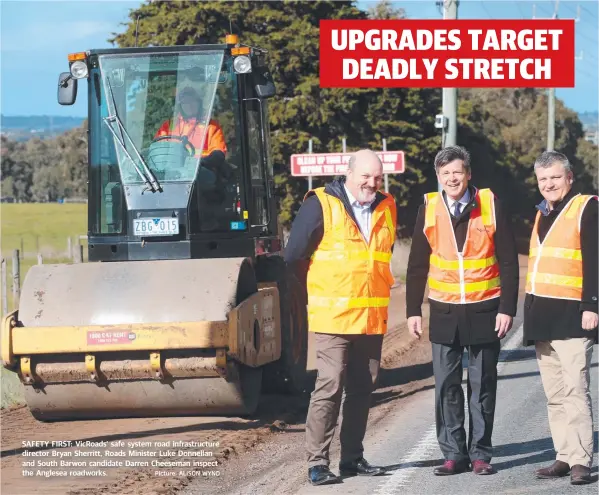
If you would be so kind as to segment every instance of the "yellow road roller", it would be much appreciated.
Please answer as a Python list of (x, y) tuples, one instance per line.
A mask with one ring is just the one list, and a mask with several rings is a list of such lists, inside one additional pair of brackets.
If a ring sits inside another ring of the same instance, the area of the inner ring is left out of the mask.
[(241, 44), (237, 35), (228, 35), (223, 43), (191, 46), (97, 49), (68, 55), (69, 71), (59, 74), (57, 94), (60, 105), (74, 104), (79, 82), (86, 78), (88, 118), (88, 263), (32, 266), (24, 279), (18, 310), (4, 317), (1, 330), (1, 353), (4, 367), (17, 373), (24, 386), (26, 401), (34, 417), (43, 421), (90, 418), (190, 415), (247, 415), (255, 411), (261, 392), (302, 392), (309, 384), (305, 293), (283, 262), (270, 148), (268, 102), (276, 93), (264, 50)]

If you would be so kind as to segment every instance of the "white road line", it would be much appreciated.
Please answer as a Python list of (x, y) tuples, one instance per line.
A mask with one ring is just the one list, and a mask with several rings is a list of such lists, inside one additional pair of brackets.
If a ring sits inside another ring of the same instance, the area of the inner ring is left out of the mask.
[[(398, 493), (402, 487), (408, 484), (412, 476), (423, 462), (432, 459), (432, 453), (438, 449), (438, 445), (436, 435), (436, 426), (434, 422), (426, 431), (423, 437), (405, 457), (400, 460), (398, 469), (380, 485), (374, 493), (376, 495), (393, 495)], [(518, 340), (522, 338), (522, 334), (523, 326), (521, 325), (508, 339), (500, 350), (508, 355), (516, 348)], [(497, 369), (499, 374), (503, 369), (506, 362), (505, 357), (498, 363)], [(467, 405), (465, 400), (465, 407), (466, 415), (468, 414)]]
[(424, 436), (418, 443), (409, 453), (409, 454), (400, 461), (401, 466), (375, 491), (375, 495), (389, 495), (395, 493), (396, 490), (409, 483), (411, 477), (414, 473), (419, 465), (421, 461), (428, 459), (432, 451), (438, 448), (438, 443), (433, 442), (436, 438), (436, 427), (434, 423), (426, 432)]

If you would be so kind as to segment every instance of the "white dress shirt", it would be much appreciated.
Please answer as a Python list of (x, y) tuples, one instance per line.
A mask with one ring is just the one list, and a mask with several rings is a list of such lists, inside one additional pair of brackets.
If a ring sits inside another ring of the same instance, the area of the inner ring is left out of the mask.
[(362, 234), (368, 244), (371, 230), (371, 216), (372, 218), (371, 206), (374, 200), (368, 203), (360, 204), (351, 193), (344, 184), (344, 188), (347, 195), (355, 217)]

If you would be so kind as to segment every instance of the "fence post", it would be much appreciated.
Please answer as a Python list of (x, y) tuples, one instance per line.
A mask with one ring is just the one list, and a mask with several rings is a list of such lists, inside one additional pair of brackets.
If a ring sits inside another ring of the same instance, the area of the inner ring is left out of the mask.
[(2, 312), (5, 316), (8, 312), (7, 286), (7, 273), (6, 260), (2, 257), (1, 264), (1, 274), (2, 282), (1, 280), (2, 288)]
[(81, 256), (82, 262), (86, 262), (85, 261), (86, 245), (85, 247), (82, 243), (82, 239), (83, 240), (87, 241), (87, 235), (79, 235), (78, 239), (80, 240), (78, 241), (81, 247)]
[(13, 307), (14, 309), (18, 308), (19, 304), (20, 296), (20, 269), (19, 250), (14, 250), (13, 253), (12, 267), (13, 281)]
[(79, 245), (75, 247), (74, 251), (73, 262), (76, 263), (81, 263), (82, 261), (82, 247), (83, 246)]
[(67, 256), (70, 260), (71, 259), (73, 258), (72, 241), (71, 237), (69, 236), (67, 239)]
[(42, 265), (43, 263), (43, 258), (41, 253), (38, 253), (37, 256), (37, 263), (38, 265)]
[(84, 261), (83, 256), (83, 247), (81, 243), (81, 237), (79, 234), (76, 239), (77, 241), (77, 247), (76, 247), (78, 259), (77, 261), (78, 263), (82, 263)]

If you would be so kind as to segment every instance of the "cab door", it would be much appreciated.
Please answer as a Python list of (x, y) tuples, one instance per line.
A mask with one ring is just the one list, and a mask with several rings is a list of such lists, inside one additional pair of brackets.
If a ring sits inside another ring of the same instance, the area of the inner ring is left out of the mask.
[(250, 186), (249, 191), (248, 211), (250, 232), (259, 235), (270, 233), (270, 229), (272, 217), (272, 202), (273, 174), (270, 156), (270, 140), (267, 116), (265, 109), (266, 102), (261, 100), (254, 96), (244, 98), (244, 113), (246, 121), (246, 130), (247, 168)]

